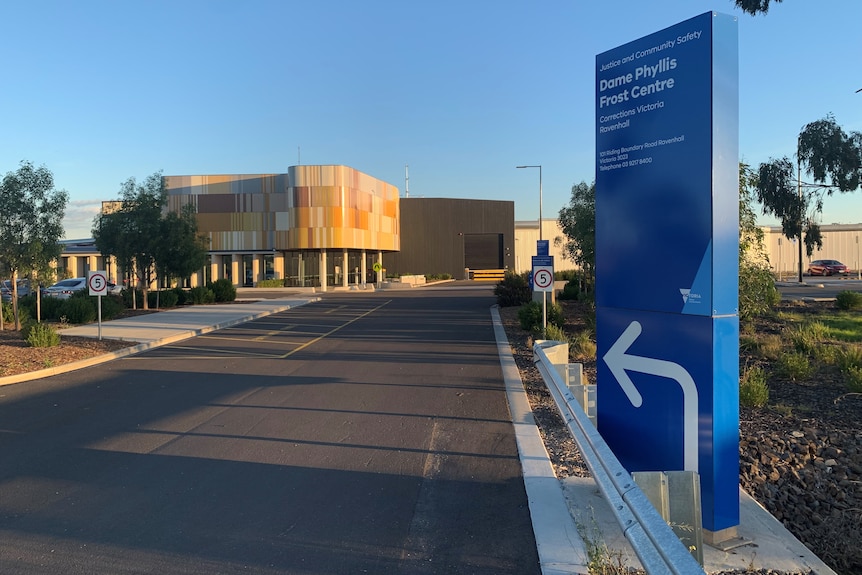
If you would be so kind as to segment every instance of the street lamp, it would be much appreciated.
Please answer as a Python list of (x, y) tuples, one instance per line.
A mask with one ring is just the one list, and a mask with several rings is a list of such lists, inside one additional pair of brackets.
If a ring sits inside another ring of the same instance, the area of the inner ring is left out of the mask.
[[(516, 166), (517, 169), (532, 168), (538, 168), (539, 172), (539, 218), (538, 222), (539, 226), (539, 239), (541, 242), (543, 238), (542, 231), (542, 165), (522, 165), (520, 166)], [(543, 321), (542, 320), (543, 336), (544, 337), (547, 331), (547, 292), (543, 291), (542, 294)]]
[(538, 168), (539, 172), (539, 221), (538, 219), (539, 227), (539, 240), (543, 240), (542, 231), (542, 165), (522, 165), (520, 166), (516, 166), (517, 169), (532, 168)]

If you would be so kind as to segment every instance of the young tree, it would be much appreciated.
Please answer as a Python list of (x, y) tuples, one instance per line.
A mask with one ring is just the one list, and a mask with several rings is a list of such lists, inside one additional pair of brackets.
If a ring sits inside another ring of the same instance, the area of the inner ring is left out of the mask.
[[(857, 132), (845, 133), (830, 115), (825, 118), (806, 125), (799, 134), (795, 175), (793, 163), (787, 157), (761, 164), (758, 171), (757, 199), (763, 205), (763, 213), (773, 215), (781, 221), (783, 234), (789, 239), (799, 239), (799, 258), (798, 278), (802, 283), (802, 247), (804, 243), (808, 257), (816, 248), (822, 247), (822, 237), (817, 217), (822, 213), (824, 195), (832, 195), (835, 191), (848, 192), (857, 189), (862, 179), (862, 134)], [(803, 183), (802, 178), (802, 169), (813, 177), (814, 183)]]
[(63, 234), (62, 221), (68, 201), (68, 192), (61, 190), (54, 190), (53, 173), (44, 167), (34, 167), (32, 163), (23, 161), (17, 171), (7, 173), (0, 184), (0, 258), (11, 275), (12, 301), (16, 330), (21, 328), (18, 306), (17, 280), (20, 274), (30, 275), (43, 272), (51, 262), (59, 258), (62, 252), (62, 246), (59, 241)]
[(169, 212), (162, 221), (161, 241), (157, 250), (156, 259), (159, 276), (169, 280), (187, 278), (205, 264), (208, 248), (208, 238), (198, 232), (198, 226), (194, 206), (189, 203), (182, 208), (181, 213)]
[[(103, 203), (102, 211), (94, 220), (94, 227), (91, 233), (96, 241), (96, 246), (105, 257), (112, 256), (116, 259), (118, 268), (123, 270), (124, 275), (128, 276), (129, 287), (134, 288), (132, 280), (134, 276), (134, 248), (131, 230), (127, 229), (129, 220), (114, 213), (119, 209), (119, 202), (107, 203)], [(135, 307), (136, 298), (132, 298), (133, 307)]]
[(138, 184), (133, 177), (121, 184), (120, 197), (114, 205), (114, 210), (96, 217), (92, 231), (96, 246), (105, 257), (114, 255), (120, 263), (128, 266), (137, 282), (131, 282), (130, 289), (136, 289), (135, 283), (140, 282), (143, 293), (143, 308), (148, 309), (148, 290), (154, 278), (156, 259), (161, 241), (160, 235), (162, 231), (162, 212), (167, 203), (168, 194), (159, 171), (147, 177), (143, 184)]
[(566, 240), (560, 239), (555, 240), (555, 244), (562, 247), (564, 256), (580, 266), (589, 285), (594, 285), (594, 279), (596, 262), (595, 245), (595, 183), (589, 184), (582, 182), (572, 187), (570, 204), (562, 208), (559, 213), (559, 223)]
[[(110, 205), (95, 219), (92, 233), (97, 247), (105, 257), (113, 255), (125, 270), (131, 270), (135, 279), (142, 285), (144, 309), (148, 309), (148, 288), (156, 278), (174, 279), (187, 277), (204, 265), (208, 249), (207, 238), (199, 233), (193, 205), (185, 205), (179, 213), (166, 211), (168, 196), (161, 173), (157, 172), (148, 177), (142, 185), (131, 178), (122, 184), (119, 200)], [(129, 286), (134, 290), (136, 281)]]
[(764, 243), (764, 232), (757, 224), (755, 211), (753, 205), (755, 201), (758, 182), (758, 175), (746, 164), (740, 161), (739, 168), (739, 318), (744, 321), (767, 311), (780, 300), (780, 295), (775, 285)]

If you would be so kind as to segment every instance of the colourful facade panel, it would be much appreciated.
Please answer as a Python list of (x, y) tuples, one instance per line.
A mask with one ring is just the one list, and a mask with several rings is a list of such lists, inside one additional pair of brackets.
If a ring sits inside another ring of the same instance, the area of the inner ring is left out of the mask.
[(400, 250), (399, 193), (395, 186), (346, 166), (330, 165), (291, 166), (286, 174), (164, 176), (169, 195), (168, 209), (177, 211), (187, 204), (195, 205), (200, 230), (210, 237), (212, 251), (351, 249), (391, 251)]

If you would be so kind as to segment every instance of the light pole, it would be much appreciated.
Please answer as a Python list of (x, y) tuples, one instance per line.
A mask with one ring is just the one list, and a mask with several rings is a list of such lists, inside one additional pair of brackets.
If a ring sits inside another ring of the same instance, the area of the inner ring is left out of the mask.
[[(532, 168), (538, 168), (539, 172), (539, 217), (538, 221), (539, 227), (539, 240), (543, 240), (542, 229), (542, 165), (521, 165), (516, 167), (517, 169)], [(543, 335), (544, 337), (546, 333), (547, 323), (547, 299), (546, 292), (542, 291), (543, 323), (542, 321)]]
[(855, 237), (855, 241), (857, 249), (856, 265), (857, 269), (857, 278), (862, 281), (862, 265), (862, 261), (860, 261), (860, 255), (859, 238), (858, 233)]

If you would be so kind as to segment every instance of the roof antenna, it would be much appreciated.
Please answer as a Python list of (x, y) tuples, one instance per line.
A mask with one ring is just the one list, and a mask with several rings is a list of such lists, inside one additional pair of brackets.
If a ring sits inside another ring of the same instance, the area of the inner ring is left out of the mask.
[(300, 151), (301, 149), (299, 145), (297, 148), (297, 154), (298, 158), (297, 165), (301, 165), (301, 158)]
[(409, 165), (405, 164), (405, 198), (409, 198)]

